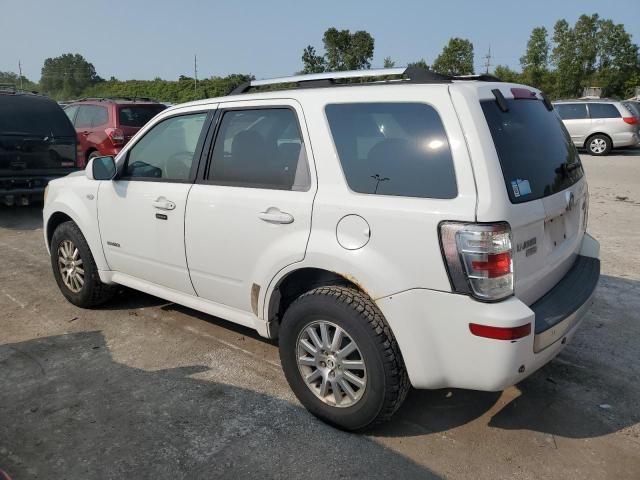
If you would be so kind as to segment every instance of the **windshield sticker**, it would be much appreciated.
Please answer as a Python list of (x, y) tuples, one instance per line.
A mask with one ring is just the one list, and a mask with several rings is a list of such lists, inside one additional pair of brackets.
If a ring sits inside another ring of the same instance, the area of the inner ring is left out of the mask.
[(515, 197), (518, 197), (530, 194), (531, 190), (530, 184), (528, 180), (516, 179), (511, 181), (513, 192)]

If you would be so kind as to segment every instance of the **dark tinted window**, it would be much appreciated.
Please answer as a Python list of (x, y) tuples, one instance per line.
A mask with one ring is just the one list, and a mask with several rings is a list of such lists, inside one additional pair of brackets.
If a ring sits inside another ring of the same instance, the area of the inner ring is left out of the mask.
[(55, 102), (49, 99), (34, 95), (19, 95), (0, 95), (0, 134), (17, 134), (44, 136), (75, 136), (76, 134), (71, 123), (60, 106)]
[(78, 113), (75, 122), (75, 126), (79, 128), (88, 128), (100, 126), (106, 124), (108, 121), (108, 112), (106, 107), (91, 105), (80, 105)]
[(589, 111), (591, 118), (617, 118), (622, 117), (616, 106), (612, 104), (596, 103), (589, 103)]
[(186, 115), (169, 118), (159, 123), (149, 130), (129, 151), (124, 176), (131, 178), (140, 178), (163, 179), (175, 181), (189, 180), (196, 150), (207, 114), (202, 112), (197, 114)]
[(327, 105), (326, 112), (333, 138), (348, 185), (355, 192), (372, 194), (430, 198), (453, 198), (458, 195), (451, 153), (447, 137), (438, 113), (431, 106), (415, 103), (354, 103)]
[(588, 114), (587, 109), (585, 104), (555, 104), (554, 107), (557, 111), (561, 118), (565, 120), (578, 119), (588, 119)]
[(153, 105), (145, 106), (139, 105), (141, 106), (121, 106), (118, 110), (119, 124), (123, 126), (138, 127), (138, 128), (143, 126), (156, 115), (165, 109), (166, 107), (162, 105)]
[(565, 127), (554, 111), (548, 111), (541, 100), (506, 100), (508, 107), (508, 112), (501, 111), (495, 100), (486, 100), (481, 103), (501, 165), (504, 178), (511, 201), (515, 203), (524, 202), (547, 196), (565, 189), (579, 180), (583, 174), (581, 167), (568, 170), (562, 166), (579, 163), (579, 156)]
[(228, 111), (224, 113), (212, 155), (212, 170), (208, 179), (219, 184), (260, 188), (269, 188), (291, 190), (306, 190), (311, 186), (305, 150), (295, 112), (286, 108), (263, 109)]
[(625, 102), (624, 105), (629, 111), (632, 115), (637, 117), (640, 118), (640, 103), (638, 102)]

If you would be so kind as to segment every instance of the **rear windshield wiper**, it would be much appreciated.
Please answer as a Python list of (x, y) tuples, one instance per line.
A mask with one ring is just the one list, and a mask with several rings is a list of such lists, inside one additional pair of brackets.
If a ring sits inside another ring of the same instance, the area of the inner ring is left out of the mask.
[(567, 175), (571, 172), (581, 167), (581, 163), (580, 161), (576, 161), (571, 163), (565, 162), (561, 163), (555, 170), (555, 173), (560, 174)]

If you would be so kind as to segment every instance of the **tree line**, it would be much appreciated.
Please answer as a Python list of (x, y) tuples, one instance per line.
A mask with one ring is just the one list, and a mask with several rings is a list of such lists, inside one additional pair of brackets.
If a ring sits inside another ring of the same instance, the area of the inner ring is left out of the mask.
[[(499, 64), (492, 73), (503, 80), (527, 84), (542, 89), (552, 98), (568, 98), (581, 96), (585, 87), (600, 87), (604, 96), (627, 98), (635, 94), (635, 88), (640, 86), (640, 57), (638, 45), (634, 43), (622, 24), (594, 15), (581, 15), (573, 26), (563, 19), (556, 21), (551, 35), (543, 26), (532, 29), (524, 54), (520, 59), (520, 71)], [(185, 75), (174, 81), (157, 78), (153, 80), (119, 80), (113, 77), (107, 80), (100, 77), (92, 64), (78, 54), (69, 54), (44, 60), (39, 83), (33, 82), (12, 72), (0, 72), (0, 83), (13, 83), (27, 90), (36, 90), (58, 99), (111, 96), (144, 97), (175, 103), (224, 95), (240, 84), (254, 78), (251, 74), (232, 74), (225, 77), (212, 77), (196, 81)], [(353, 32), (329, 27), (322, 39), (324, 53), (319, 53), (314, 46), (308, 45), (303, 51), (301, 73), (369, 69), (374, 56), (375, 41), (371, 34), (362, 30)], [(470, 40), (456, 37), (450, 39), (430, 66), (424, 58), (408, 64), (448, 75), (474, 75), (474, 46)], [(386, 57), (383, 65), (389, 68), (397, 65), (391, 57)]]

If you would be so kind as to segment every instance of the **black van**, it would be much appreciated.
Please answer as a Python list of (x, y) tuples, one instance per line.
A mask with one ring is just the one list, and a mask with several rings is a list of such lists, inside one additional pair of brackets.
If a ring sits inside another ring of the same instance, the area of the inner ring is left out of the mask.
[(44, 96), (8, 89), (0, 90), (0, 202), (9, 205), (26, 205), (32, 202), (42, 201), (43, 193), (48, 182), (52, 179), (63, 176), (79, 169), (77, 139), (75, 129), (61, 107), (54, 101)]

